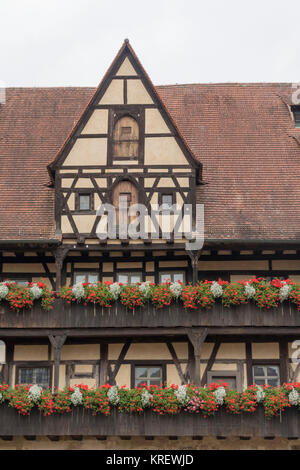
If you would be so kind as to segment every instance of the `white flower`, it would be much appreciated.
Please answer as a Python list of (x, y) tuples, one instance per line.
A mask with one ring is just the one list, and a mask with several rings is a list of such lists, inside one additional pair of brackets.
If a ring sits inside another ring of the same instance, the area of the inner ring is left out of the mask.
[(213, 392), (214, 398), (215, 396), (216, 402), (220, 405), (222, 405), (224, 401), (224, 398), (226, 394), (226, 391), (224, 387), (222, 386), (218, 388)]
[(6, 298), (6, 297), (9, 292), (9, 291), (8, 287), (7, 287), (5, 282), (1, 282), (3, 283), (0, 283), (0, 299), (2, 299)]
[(223, 290), (219, 283), (215, 281), (212, 282), (210, 289), (214, 297), (214, 298), (221, 297), (223, 294)]
[(256, 292), (255, 288), (247, 282), (244, 287), (245, 293), (248, 299), (253, 298)]
[(282, 302), (288, 298), (289, 297), (290, 289), (291, 291), (291, 286), (284, 281), (282, 281), (283, 285), (280, 289), (279, 292), (280, 301)]
[(258, 385), (257, 387), (256, 396), (256, 401), (259, 403), (263, 401), (265, 397), (265, 393), (262, 387)]
[(142, 282), (138, 287), (139, 287), (139, 291), (145, 295), (146, 296), (147, 296), (150, 290), (150, 283), (151, 285), (150, 281), (144, 281), (146, 282)]
[(0, 393), (0, 403), (1, 401), (3, 396), (1, 392)]
[(295, 405), (295, 406), (299, 404), (300, 396), (298, 392), (294, 387), (293, 389), (289, 394), (288, 399), (289, 397), (289, 403), (290, 401), (291, 405)]
[(152, 395), (145, 389), (144, 388), (141, 394), (141, 399), (143, 408), (144, 407), (149, 407), (151, 403), (151, 401)]
[(181, 296), (182, 289), (182, 285), (178, 282), (174, 282), (169, 285), (170, 290), (175, 297), (178, 298)]
[(78, 300), (82, 299), (84, 296), (84, 288), (82, 284), (83, 283), (78, 283), (74, 285), (72, 289), (72, 292), (75, 298)]
[(117, 386), (113, 386), (108, 390), (107, 395), (107, 397), (110, 403), (114, 404), (112, 405), (117, 405), (119, 402), (119, 397), (118, 388)]
[(185, 404), (187, 400), (187, 389), (186, 385), (180, 385), (176, 391), (175, 390), (175, 394), (177, 398), (180, 403), (181, 404)]
[(40, 387), (40, 386), (36, 384), (31, 386), (28, 392), (28, 399), (34, 402), (37, 402), (40, 398), (42, 391), (42, 387)]
[(121, 285), (120, 287), (119, 283), (116, 282), (109, 285), (109, 290), (113, 299), (113, 300), (117, 300), (120, 294), (121, 290)]
[(30, 289), (31, 294), (32, 294), (34, 299), (39, 299), (43, 294), (43, 290), (39, 287), (38, 286), (35, 282), (34, 284)]
[(76, 406), (80, 404), (82, 404), (82, 394), (79, 388), (77, 387), (75, 387), (75, 389), (71, 396), (70, 397), (71, 401), (74, 406)]

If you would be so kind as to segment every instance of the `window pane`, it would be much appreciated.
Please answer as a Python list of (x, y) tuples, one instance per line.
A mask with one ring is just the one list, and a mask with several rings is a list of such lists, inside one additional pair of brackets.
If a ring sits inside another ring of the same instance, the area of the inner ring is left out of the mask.
[(268, 385), (272, 386), (276, 387), (275, 386), (279, 385), (279, 379), (269, 379), (266, 381)]
[(162, 195), (162, 205), (163, 209), (167, 209), (171, 208), (172, 204), (172, 195)]
[(168, 274), (164, 273), (166, 274), (161, 274), (160, 279), (162, 280), (159, 282), (164, 283), (168, 281), (171, 281), (171, 275), (169, 272)]
[(34, 380), (33, 375), (33, 368), (23, 368), (19, 369), (19, 383), (22, 384), (33, 384)]
[(135, 384), (136, 387), (139, 387), (145, 384), (148, 385), (148, 383), (146, 379), (142, 380), (137, 380)]
[(97, 284), (98, 280), (98, 275), (96, 274), (88, 274), (87, 279), (88, 277), (88, 282), (92, 284)]
[(254, 379), (255, 384), (258, 385), (262, 386), (265, 385), (265, 380), (256, 379), (255, 381)]
[(141, 274), (137, 273), (132, 274), (128, 273), (117, 274), (117, 282), (120, 282), (126, 284), (126, 283), (133, 284), (138, 283), (136, 282), (141, 282), (142, 276)]
[(156, 380), (152, 379), (150, 380), (149, 381), (149, 385), (160, 385), (162, 382), (162, 380)]
[(138, 283), (136, 282), (141, 282), (141, 275), (135, 274), (137, 275), (132, 275), (131, 277), (131, 281), (129, 281), (133, 284)]
[(150, 385), (160, 385), (162, 382), (162, 368), (158, 366), (153, 366), (145, 367), (147, 366), (143, 367), (136, 367), (135, 370), (135, 386), (139, 386), (143, 384)]
[(267, 366), (267, 376), (276, 376), (280, 375), (278, 373), (278, 367), (273, 367), (269, 366), (268, 368)]
[(264, 370), (265, 369), (261, 366), (254, 366), (254, 376), (263, 376), (265, 375)]
[(42, 386), (46, 386), (46, 388), (49, 384), (50, 372), (48, 368), (35, 368), (36, 372), (35, 383), (36, 383)]
[(135, 369), (136, 373), (136, 378), (147, 377), (147, 368), (143, 367), (143, 368), (138, 367)]
[(27, 287), (28, 286), (28, 282), (30, 281), (26, 280), (23, 280), (11, 279), (13, 280), (9, 280), (9, 282), (14, 282), (17, 283), (15, 284), (19, 286), (23, 286)]
[(168, 272), (170, 273), (164, 272), (166, 273), (160, 273), (160, 281), (161, 283), (168, 282), (174, 282), (178, 281), (183, 282), (185, 281), (185, 273), (183, 272)]
[(184, 274), (182, 273), (177, 273), (179, 274), (174, 274), (174, 282), (178, 281), (183, 282), (184, 282)]
[(154, 378), (162, 377), (161, 376), (161, 368), (159, 367), (155, 367), (157, 368), (150, 368), (149, 371), (149, 377)]
[(80, 210), (89, 210), (90, 208), (90, 195), (79, 195), (79, 206)]
[(74, 282), (75, 284), (79, 283), (83, 283), (86, 282), (86, 275), (84, 274), (75, 274), (74, 278)]

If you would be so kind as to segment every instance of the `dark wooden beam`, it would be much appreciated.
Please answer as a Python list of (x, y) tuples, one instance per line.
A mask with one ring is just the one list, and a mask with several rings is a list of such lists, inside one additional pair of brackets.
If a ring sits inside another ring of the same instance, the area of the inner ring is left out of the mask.
[(207, 336), (208, 330), (208, 328), (187, 328), (187, 335), (194, 348), (195, 366), (195, 370), (194, 374), (193, 381), (196, 385), (200, 385), (200, 370), (201, 356), (201, 352), (202, 346)]
[(115, 380), (120, 368), (123, 361), (124, 360), (129, 348), (131, 344), (131, 341), (127, 341), (123, 346), (114, 368), (114, 369), (111, 373), (110, 379), (110, 383), (113, 385), (115, 384)]
[(186, 382), (186, 378), (184, 375), (175, 350), (171, 342), (166, 341), (168, 342), (166, 343), (172, 358), (179, 376), (182, 384), (185, 384)]
[(208, 361), (201, 380), (201, 386), (204, 386), (206, 383), (207, 385), (207, 375), (208, 371), (210, 371), (215, 361), (218, 351), (220, 347), (221, 341), (219, 338), (215, 343), (210, 357)]
[(49, 335), (49, 339), (52, 345), (54, 352), (54, 389), (58, 389), (59, 385), (59, 369), (60, 365), (61, 351), (62, 347), (66, 340), (67, 336), (62, 334), (61, 335), (53, 336), (54, 335)]
[(100, 348), (100, 373), (99, 382), (100, 386), (106, 384), (108, 379), (108, 344), (106, 343), (101, 343)]

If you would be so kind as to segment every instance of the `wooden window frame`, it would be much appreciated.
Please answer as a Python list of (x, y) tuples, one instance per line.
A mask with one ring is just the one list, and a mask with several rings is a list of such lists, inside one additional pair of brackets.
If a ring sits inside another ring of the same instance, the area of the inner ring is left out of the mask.
[[(294, 126), (296, 128), (300, 128), (300, 105), (292, 105), (291, 108), (292, 116), (293, 114)], [(297, 117), (297, 119), (295, 118)], [(297, 116), (296, 115), (297, 113)]]
[(237, 391), (242, 391), (243, 387), (242, 378), (240, 372), (237, 370), (212, 370), (207, 372), (207, 382), (208, 386), (209, 384), (214, 382), (213, 377), (235, 377), (236, 381), (236, 387)]
[(48, 387), (50, 388), (52, 387), (53, 367), (48, 361), (41, 362), (29, 361), (27, 362), (18, 362), (15, 367), (15, 384), (17, 385), (21, 385), (19, 381), (19, 373), (20, 369), (26, 368), (28, 369), (33, 368), (31, 369), (40, 368), (45, 368), (49, 369), (49, 383)]
[(166, 374), (166, 363), (164, 363), (160, 360), (143, 360), (137, 361), (137, 360), (131, 363), (131, 388), (135, 388), (135, 368), (138, 367), (161, 367), (162, 371), (162, 382), (160, 383), (165, 383), (167, 379)]
[[(169, 191), (165, 191), (163, 192), (159, 192), (158, 195), (158, 202), (159, 208), (161, 208), (163, 203), (163, 196), (171, 196), (172, 200), (172, 207), (175, 203), (176, 205), (176, 192), (172, 191), (168, 192)], [(164, 213), (169, 213), (170, 211), (170, 209), (162, 209), (161, 212)]]
[[(75, 212), (83, 215), (87, 214), (91, 214), (91, 211), (94, 211), (94, 193), (89, 192), (85, 190), (81, 190), (75, 193)], [(89, 196), (89, 209), (83, 209), (85, 210), (80, 209), (80, 196)]]

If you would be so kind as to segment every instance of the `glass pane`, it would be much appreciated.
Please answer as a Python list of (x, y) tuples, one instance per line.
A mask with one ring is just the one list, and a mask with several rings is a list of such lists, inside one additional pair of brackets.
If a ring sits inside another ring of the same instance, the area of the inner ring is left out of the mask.
[(32, 368), (21, 368), (19, 371), (19, 383), (22, 384), (33, 384), (34, 381), (33, 374), (34, 369)]
[(256, 385), (260, 385), (261, 386), (265, 385), (265, 380), (255, 379), (254, 381)]
[(80, 195), (79, 198), (79, 202), (80, 210), (89, 210), (90, 206), (90, 196), (88, 195)]
[(135, 274), (137, 275), (132, 275), (131, 277), (131, 281), (129, 281), (133, 284), (138, 283), (136, 282), (141, 282), (141, 275)]
[(96, 274), (88, 274), (87, 279), (88, 277), (88, 282), (92, 284), (97, 284), (98, 280), (98, 275)]
[(172, 204), (172, 195), (162, 195), (162, 205), (163, 209), (167, 209), (171, 208)]
[(137, 388), (138, 387), (139, 387), (145, 384), (148, 385), (148, 381), (145, 379), (143, 380), (137, 380), (135, 384)]
[(158, 380), (152, 379), (150, 380), (149, 381), (149, 385), (161, 385), (162, 381), (160, 378), (159, 380), (157, 379)]
[(17, 280), (15, 281), (17, 285), (22, 286), (26, 286), (28, 285), (28, 281), (26, 280)]
[(137, 367), (135, 370), (135, 374), (136, 378), (147, 377), (147, 368), (143, 367)]
[(118, 282), (125, 283), (129, 282), (128, 281), (128, 275), (124, 274), (118, 274)]
[(160, 378), (161, 376), (161, 368), (159, 367), (151, 367), (153, 368), (149, 368), (149, 377), (154, 378)]
[(49, 384), (49, 369), (47, 368), (37, 368), (35, 369), (36, 373), (35, 382), (40, 385), (44, 386), (48, 386)]
[(279, 385), (279, 380), (277, 379), (269, 379), (266, 381), (268, 385), (272, 386), (276, 386)]
[(184, 282), (184, 273), (177, 273), (175, 274), (174, 275), (174, 282), (178, 281), (183, 282)]
[(274, 366), (268, 366), (267, 369), (267, 376), (276, 376), (276, 378), (279, 374), (278, 367)]
[(75, 284), (79, 283), (83, 283), (86, 282), (86, 275), (84, 274), (75, 274), (74, 278), (74, 282)]
[(254, 366), (253, 371), (253, 375), (256, 376), (263, 376), (265, 375), (264, 368), (263, 366)]
[(159, 282), (164, 283), (168, 281), (171, 281), (171, 274), (169, 273), (164, 273), (166, 274), (161, 274), (161, 281)]

